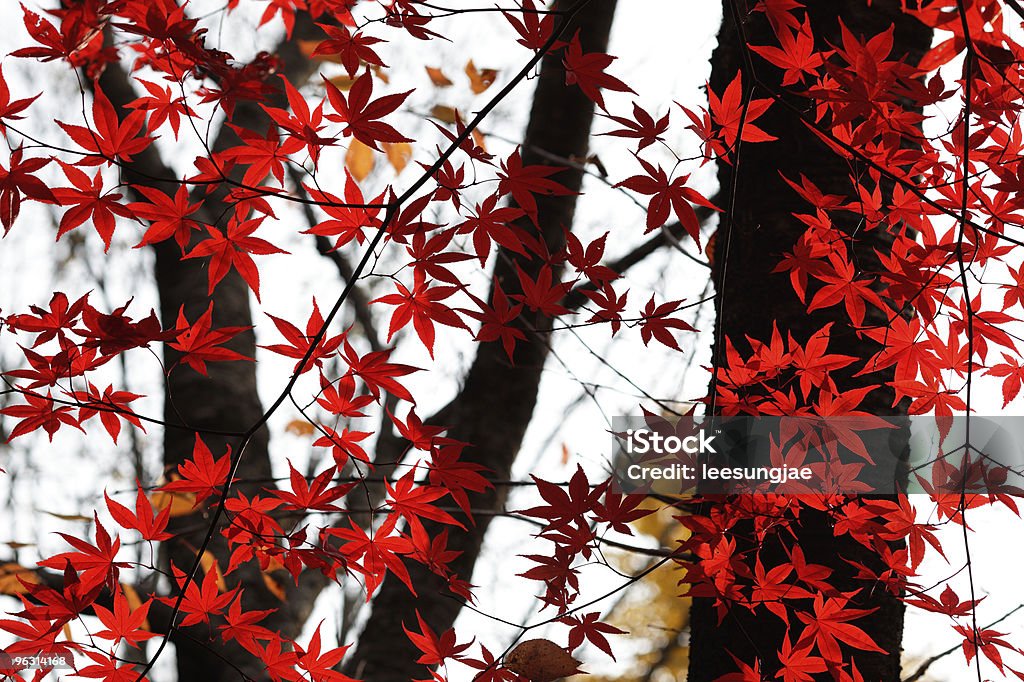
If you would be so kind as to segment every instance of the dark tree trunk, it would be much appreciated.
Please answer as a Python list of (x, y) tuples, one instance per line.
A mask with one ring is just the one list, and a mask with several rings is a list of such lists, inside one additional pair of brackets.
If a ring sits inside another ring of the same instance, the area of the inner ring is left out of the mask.
[[(828, 351), (867, 359), (877, 350), (873, 342), (853, 334), (842, 306), (809, 314), (795, 295), (786, 273), (771, 273), (779, 258), (807, 228), (790, 214), (810, 212), (805, 201), (783, 182), (780, 173), (799, 182), (801, 172), (828, 194), (850, 195), (849, 165), (808, 130), (793, 111), (776, 103), (756, 124), (779, 140), (742, 146), (738, 175), (735, 166), (719, 164), (720, 207), (736, 206), (719, 231), (716, 247), (716, 267), (720, 328), (715, 330), (716, 337), (729, 337), (742, 353), (749, 351), (745, 336), (768, 342), (775, 324), (785, 339), (788, 332), (801, 344), (826, 324), (835, 322)], [(836, 539), (825, 515), (801, 512), (797, 541), (809, 562), (825, 565), (836, 571), (830, 581), (838, 591), (858, 593), (850, 607), (878, 609), (869, 617), (856, 621), (887, 654), (850, 651), (865, 680), (892, 682), (899, 681), (903, 604), (881, 587), (858, 582), (844, 557), (877, 568), (882, 564), (877, 556), (847, 536)], [(759, 660), (762, 672), (772, 679), (778, 668), (778, 654), (785, 631), (782, 620), (759, 609), (754, 615), (742, 607), (729, 610), (720, 623), (712, 599), (697, 598), (692, 606), (689, 682), (709, 682), (737, 669), (727, 651), (749, 665)], [(930, 45), (931, 30), (900, 12), (901, 0), (875, 0), (870, 8), (864, 0), (806, 2), (818, 49), (841, 43), (839, 19), (855, 34), (874, 36), (896, 23), (894, 56), (917, 60)], [(743, 67), (743, 46), (736, 20), (740, 21), (748, 45), (775, 45), (775, 37), (763, 13), (750, 13), (754, 3), (736, 0), (734, 12), (732, 0), (726, 0), (723, 25), (712, 61), (711, 89), (720, 94)], [(851, 256), (868, 273), (878, 269), (873, 249), (886, 250), (892, 239), (883, 228), (860, 234)], [(861, 409), (877, 415), (894, 414), (892, 390), (885, 387), (871, 392)], [(836, 376), (839, 391), (870, 384), (883, 385), (893, 377), (884, 372), (858, 378), (846, 374)], [(788, 560), (784, 552), (766, 543), (759, 554), (766, 570)], [(758, 77), (769, 86), (780, 84), (780, 73), (754, 55)], [(851, 233), (858, 220), (852, 216), (845, 225), (836, 217), (836, 225)], [(865, 324), (885, 323), (880, 311)], [(806, 100), (792, 99), (799, 109), (806, 109)], [(744, 74), (744, 85), (751, 83), (750, 74)], [(753, 96), (767, 97), (763, 90)]]
[[(261, 418), (263, 411), (257, 389), (255, 362), (231, 362), (209, 364), (207, 377), (186, 366), (176, 367), (167, 378), (164, 409), (163, 462), (170, 472), (193, 454), (194, 430), (243, 433)], [(193, 322), (213, 303), (213, 327), (253, 325), (248, 286), (232, 269), (208, 296), (206, 259), (183, 260), (179, 246), (171, 239), (155, 245), (155, 277), (160, 300), (160, 315), (164, 329), (174, 329), (179, 309)], [(238, 681), (241, 672), (253, 680), (269, 680), (264, 665), (234, 643), (225, 647), (215, 632), (212, 641), (201, 626), (174, 635), (178, 680)], [(244, 587), (243, 607), (254, 610), (277, 609), (262, 624), (288, 637), (298, 636), (325, 579), (312, 571), (296, 589), (290, 578), (279, 581), (289, 595), (283, 603), (268, 590), (257, 568), (251, 562), (227, 577), (229, 584)], [(201, 510), (172, 520), (169, 530), (177, 536), (161, 546), (162, 555), (182, 571), (190, 570), (206, 531), (207, 512)], [(151, 186), (173, 195), (176, 188), (175, 175), (153, 145), (122, 170), (125, 180), (133, 184)], [(268, 449), (268, 431), (259, 429), (245, 447), (237, 477), (254, 481), (267, 481), (272, 474)], [(113, 63), (100, 75), (99, 86), (124, 117), (124, 106), (137, 96), (124, 69)], [(299, 52), (297, 40), (283, 42), (278, 50), (284, 74), (292, 83), (302, 83), (313, 71), (313, 64)], [(203, 202), (196, 219), (208, 224), (224, 227), (222, 216), (228, 214), (224, 191), (205, 197), (198, 193), (192, 200)], [(270, 119), (255, 102), (239, 102), (232, 119), (233, 124), (255, 131), (265, 130)], [(237, 452), (238, 437), (203, 434), (203, 440), (217, 458), (230, 447)], [(256, 357), (255, 334), (247, 330), (225, 345), (248, 357)], [(209, 548), (223, 570), (228, 566), (229, 549), (218, 531)], [(305, 13), (299, 15), (294, 38), (312, 38), (319, 32)], [(213, 145), (216, 151), (237, 143), (234, 132), (223, 125)], [(250, 496), (270, 483), (251, 483), (235, 486)], [(171, 368), (178, 358), (178, 352), (164, 346), (164, 365)], [(286, 104), (282, 92), (271, 105)]]
[[(517, 346), (514, 366), (510, 364), (500, 343), (481, 344), (460, 394), (444, 409), (443, 422), (450, 426), (449, 437), (473, 444), (463, 452), (463, 459), (486, 466), (497, 480), (508, 477), (535, 408), (542, 370), (549, 351), (549, 335), (531, 330), (550, 327), (550, 319), (525, 310), (520, 320), (528, 341)], [(434, 630), (441, 633), (451, 627), (463, 604), (449, 594), (445, 583), (419, 564), (409, 563), (409, 570), (420, 597), (414, 598), (402, 583), (389, 574), (373, 602), (372, 613), (345, 672), (373, 682), (405, 682), (430, 676), (416, 661), (421, 654), (403, 633), (402, 623), (415, 627), (417, 610)], [(522, 149), (523, 165), (550, 164), (549, 157), (585, 158), (595, 106), (578, 88), (567, 86), (560, 54), (544, 58)], [(578, 30), (584, 51), (605, 52), (617, 0), (592, 0), (562, 35), (571, 36)], [(564, 229), (572, 227), (576, 196), (537, 197), (540, 235), (554, 254), (564, 245)], [(449, 548), (463, 552), (449, 567), (461, 578), (470, 580), (491, 516), (478, 515), (465, 533), (450, 527)], [(503, 248), (496, 262), (493, 278), (509, 294), (518, 292), (517, 263), (534, 279), (542, 264), (536, 259), (523, 259)], [(504, 490), (470, 497), (473, 508), (500, 509), (504, 500)], [(582, 185), (582, 172), (569, 167), (552, 177), (575, 193)], [(528, 232), (537, 230), (528, 219), (521, 224)], [(425, 524), (433, 535), (442, 529), (436, 525)], [(554, 7), (568, 8), (573, 3), (560, 1)]]

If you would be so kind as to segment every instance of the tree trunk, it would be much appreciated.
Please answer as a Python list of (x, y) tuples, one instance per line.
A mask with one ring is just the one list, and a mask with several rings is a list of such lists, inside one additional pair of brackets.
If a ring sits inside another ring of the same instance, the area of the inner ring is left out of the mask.
[[(258, 393), (255, 362), (223, 362), (209, 364), (207, 377), (186, 366), (176, 367), (167, 378), (164, 407), (163, 462), (169, 472), (192, 455), (195, 430), (243, 433), (264, 415)], [(213, 303), (213, 328), (253, 325), (248, 286), (233, 268), (208, 296), (206, 259), (182, 259), (178, 244), (170, 240), (155, 244), (155, 278), (160, 300), (160, 316), (164, 329), (174, 329), (180, 308), (192, 322)], [(215, 634), (212, 642), (200, 627), (174, 635), (178, 680), (238, 681), (242, 672), (251, 680), (269, 680), (264, 665), (235, 643), (225, 646)], [(283, 603), (268, 590), (257, 567), (250, 562), (227, 577), (229, 584), (244, 587), (243, 607), (253, 610), (276, 609), (262, 624), (290, 638), (298, 635), (312, 608), (313, 601), (326, 580), (314, 570), (296, 588), (290, 578), (279, 581), (289, 596)], [(172, 519), (168, 529), (176, 536), (161, 546), (162, 556), (187, 573), (206, 532), (209, 513), (200, 508), (196, 513)], [(240, 483), (234, 488), (251, 496), (262, 488), (272, 486), (267, 429), (260, 428), (246, 446), (237, 474), (239, 478), (261, 483)], [(152, 145), (122, 170), (126, 183), (151, 186), (173, 195), (177, 185), (174, 172), (163, 162), (156, 147)], [(277, 53), (285, 76), (293, 83), (302, 83), (313, 71), (313, 64), (299, 52), (297, 39), (315, 37), (319, 32), (307, 14), (298, 14), (294, 40), (281, 42)], [(127, 113), (124, 106), (137, 96), (126, 72), (117, 64), (110, 64), (99, 78), (99, 86), (124, 118)], [(206, 224), (222, 226), (222, 217), (229, 213), (224, 189), (204, 198), (200, 188), (190, 201), (202, 201), (196, 218)], [(256, 103), (244, 101), (237, 104), (231, 123), (257, 132), (266, 129), (270, 119)], [(237, 452), (238, 437), (205, 433), (202, 438), (217, 458), (230, 447)], [(250, 329), (224, 345), (248, 357), (256, 357), (255, 335)], [(228, 566), (229, 549), (218, 531), (209, 548), (223, 570)], [(235, 133), (227, 126), (222, 126), (213, 145), (215, 152), (237, 143)], [(164, 345), (164, 364), (169, 369), (178, 360), (179, 353)], [(276, 107), (285, 102), (282, 91), (268, 103)], [(241, 169), (236, 169), (236, 182), (241, 180)]]
[[(719, 163), (719, 207), (736, 207), (718, 232), (715, 263), (720, 326), (715, 332), (717, 341), (728, 337), (742, 354), (750, 350), (745, 337), (768, 341), (776, 324), (783, 338), (790, 334), (801, 344), (830, 321), (834, 324), (829, 351), (866, 359), (878, 349), (871, 340), (854, 335), (842, 305), (810, 314), (795, 294), (786, 273), (772, 273), (778, 260), (807, 228), (791, 214), (814, 212), (783, 180), (781, 174), (798, 182), (801, 172), (828, 194), (850, 195), (850, 166), (809, 131), (792, 110), (776, 103), (756, 123), (778, 140), (742, 146), (737, 166)], [(877, 609), (871, 616), (857, 621), (886, 654), (848, 650), (866, 681), (899, 681), (903, 604), (881, 587), (858, 581), (846, 559), (862, 562), (876, 570), (882, 565), (879, 557), (846, 536), (836, 538), (825, 514), (801, 512), (797, 540), (808, 561), (834, 569), (832, 581), (837, 591), (858, 593), (849, 607)], [(751, 667), (757, 661), (767, 680), (779, 669), (778, 652), (786, 632), (782, 620), (760, 608), (752, 614), (744, 607), (730, 608), (720, 623), (712, 598), (696, 598), (692, 606), (689, 682), (709, 682), (737, 669), (727, 651)], [(842, 43), (839, 19), (855, 34), (873, 36), (896, 24), (893, 55), (915, 61), (930, 47), (931, 30), (900, 11), (900, 0), (875, 0), (870, 6), (863, 0), (806, 3), (818, 50)], [(752, 13), (754, 2), (726, 0), (723, 24), (712, 60), (711, 89), (719, 95), (744, 67), (744, 47), (736, 21), (740, 21), (748, 45), (778, 44), (764, 13)], [(892, 390), (884, 386), (891, 376), (852, 377), (850, 373), (834, 375), (840, 391), (875, 383), (884, 387), (870, 393), (861, 409), (876, 415), (895, 414)], [(870, 273), (879, 269), (874, 250), (886, 251), (893, 237), (880, 228), (859, 234), (851, 255), (861, 269)], [(760, 80), (782, 93), (780, 72), (754, 54), (753, 59)], [(759, 554), (766, 570), (790, 560), (776, 543), (764, 543)], [(833, 223), (850, 234), (857, 227), (858, 217), (836, 217)], [(864, 324), (885, 324), (883, 314), (875, 309)], [(807, 109), (807, 101), (787, 96), (801, 110)], [(752, 537), (737, 552), (755, 549)], [(744, 87), (752, 82), (750, 73), (743, 73)], [(736, 542), (743, 544), (743, 529), (738, 529)], [(767, 97), (762, 89), (754, 97)]]
[[(549, 334), (532, 330), (550, 328), (550, 319), (524, 310), (519, 322), (528, 340), (517, 345), (513, 367), (499, 342), (480, 344), (461, 392), (443, 411), (449, 437), (470, 443), (461, 458), (487, 467), (495, 479), (508, 478), (536, 404), (542, 370), (549, 351)], [(389, 574), (373, 602), (372, 611), (354, 654), (346, 666), (347, 674), (374, 682), (399, 682), (429, 678), (429, 673), (415, 661), (421, 654), (403, 632), (402, 623), (415, 628), (417, 611), (437, 633), (450, 629), (463, 605), (449, 594), (445, 582), (418, 563), (410, 563), (408, 568), (419, 595), (415, 599), (401, 582)], [(536, 150), (562, 158), (585, 158), (595, 106), (578, 88), (567, 86), (560, 53), (544, 58), (522, 149), (523, 165), (551, 163)], [(605, 52), (617, 0), (592, 0), (562, 34), (567, 37), (578, 31), (584, 51)], [(539, 230), (551, 253), (559, 251), (564, 243), (564, 229), (572, 226), (577, 196), (537, 196)], [(470, 580), (491, 516), (478, 515), (465, 533), (449, 526), (449, 548), (463, 553), (449, 566), (461, 579)], [(501, 249), (492, 278), (510, 295), (519, 292), (516, 264), (534, 279), (543, 263), (536, 259), (525, 259), (506, 249)], [(504, 499), (504, 489), (470, 497), (473, 508), (501, 509)], [(583, 174), (576, 168), (568, 168), (552, 177), (574, 193), (581, 189)], [(432, 535), (443, 529), (436, 524), (424, 523)], [(537, 230), (527, 218), (520, 225), (529, 231)], [(573, 4), (563, 0), (554, 5), (563, 9)]]

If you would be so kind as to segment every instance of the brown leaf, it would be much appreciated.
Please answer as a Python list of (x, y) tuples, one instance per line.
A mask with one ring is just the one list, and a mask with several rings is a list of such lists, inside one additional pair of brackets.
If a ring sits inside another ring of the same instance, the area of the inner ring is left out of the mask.
[(401, 173), (411, 159), (413, 154), (413, 147), (408, 143), (403, 142), (395, 143), (390, 143), (384, 142), (383, 146), (389, 162), (397, 174)]
[(21, 594), (28, 591), (22, 581), (33, 584), (39, 584), (38, 578), (31, 570), (16, 563), (5, 563), (0, 566), (0, 594), (10, 595)]
[(341, 63), (341, 58), (339, 54), (326, 54), (314, 55), (315, 49), (324, 41), (314, 40), (297, 40), (301, 54), (308, 59), (317, 61), (337, 63)]
[(215, 572), (218, 589), (223, 592), (227, 590), (226, 583), (215, 557), (209, 550), (205, 550), (200, 557), (200, 563), (205, 573), (209, 573), (211, 570)]
[(375, 160), (373, 150), (368, 146), (359, 140), (353, 139), (349, 146), (345, 159), (345, 164), (348, 169), (357, 182), (365, 179), (373, 169), (375, 165)]
[(443, 105), (434, 105), (431, 110), (431, 116), (445, 123), (454, 124), (456, 121), (458, 116), (457, 111), (454, 107)]
[(548, 682), (580, 673), (578, 667), (580, 663), (561, 647), (548, 639), (535, 639), (521, 642), (506, 655), (504, 661), (505, 667), (535, 682)]
[(469, 78), (471, 90), (476, 94), (480, 94), (487, 90), (495, 81), (498, 73), (496, 69), (478, 69), (471, 59), (465, 67), (465, 72)]
[(349, 91), (356, 80), (344, 74), (329, 78), (326, 80), (342, 91)]
[(296, 419), (289, 422), (285, 428), (285, 432), (298, 436), (310, 436), (316, 433), (316, 427), (309, 422), (303, 419)]
[(454, 84), (443, 72), (440, 68), (426, 66), (425, 68), (433, 85), (437, 87), (448, 87)]
[(156, 513), (159, 513), (169, 506), (170, 508), (169, 516), (172, 518), (188, 515), (195, 511), (196, 503), (196, 493), (179, 493), (173, 492), (155, 491), (149, 496), (150, 502), (153, 506)]
[(282, 602), (286, 600), (286, 594), (282, 585), (272, 576), (265, 572), (262, 572), (262, 578), (265, 586), (276, 598)]

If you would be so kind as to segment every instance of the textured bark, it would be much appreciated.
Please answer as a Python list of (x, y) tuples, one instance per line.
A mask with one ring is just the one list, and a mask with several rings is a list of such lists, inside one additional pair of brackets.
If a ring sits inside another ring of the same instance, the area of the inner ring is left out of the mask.
[[(809, 314), (794, 293), (786, 273), (772, 274), (779, 255), (789, 250), (806, 228), (790, 214), (808, 212), (805, 202), (781, 180), (780, 173), (797, 181), (801, 172), (827, 193), (849, 195), (849, 165), (810, 133), (791, 109), (775, 104), (756, 124), (779, 138), (774, 142), (743, 145), (737, 178), (734, 166), (719, 164), (720, 206), (735, 206), (726, 235), (720, 229), (716, 247), (716, 277), (721, 327), (714, 332), (733, 341), (742, 354), (750, 350), (743, 337), (768, 341), (776, 324), (784, 339), (789, 332), (801, 344), (828, 322), (835, 322), (828, 351), (867, 359), (877, 350), (871, 341), (852, 334), (842, 306)], [(877, 568), (881, 565), (877, 556), (847, 536), (836, 539), (824, 515), (802, 513), (797, 540), (809, 561), (834, 568), (834, 588), (844, 592), (859, 591), (850, 607), (878, 609), (872, 616), (856, 621), (887, 654), (849, 650), (865, 680), (880, 682), (899, 681), (903, 604), (883, 589), (865, 589), (843, 557)], [(780, 618), (751, 614), (744, 608), (731, 609), (720, 623), (711, 599), (694, 599), (691, 622), (689, 682), (708, 682), (736, 669), (726, 650), (749, 665), (759, 659), (762, 671), (771, 679), (778, 669), (778, 653), (785, 630)], [(856, 34), (875, 35), (896, 24), (894, 54), (916, 61), (930, 45), (931, 30), (900, 12), (901, 0), (875, 0), (869, 8), (864, 0), (807, 3), (818, 49), (840, 43), (839, 18)], [(711, 89), (720, 94), (743, 66), (743, 47), (730, 0), (726, 0), (725, 19), (712, 60)], [(883, 385), (892, 378), (891, 369), (856, 378), (847, 373), (835, 376), (840, 391), (869, 384), (884, 386), (870, 393), (862, 409), (876, 415), (895, 414), (892, 389)], [(891, 243), (891, 236), (881, 229), (860, 233), (852, 256), (864, 271), (878, 271), (874, 249), (884, 251)], [(773, 44), (774, 36), (763, 14), (749, 12), (754, 2), (736, 1), (748, 45)], [(759, 554), (767, 570), (788, 559), (779, 547), (766, 545)], [(755, 57), (758, 77), (768, 85), (780, 83), (779, 72)], [(885, 324), (883, 314), (876, 310), (864, 324)], [(856, 228), (857, 218), (835, 223), (849, 233)], [(792, 100), (802, 109), (807, 103), (796, 98)], [(738, 551), (754, 548), (750, 542)], [(744, 84), (752, 82), (745, 73)]]
[[(548, 335), (531, 331), (551, 326), (548, 319), (525, 310), (521, 321), (529, 342), (518, 344), (513, 367), (499, 342), (478, 345), (477, 353), (460, 393), (444, 410), (444, 423), (450, 426), (449, 437), (473, 444), (463, 452), (463, 460), (486, 465), (495, 479), (508, 478), (536, 404), (543, 366), (549, 351)], [(373, 602), (372, 611), (355, 652), (345, 668), (349, 674), (374, 682), (399, 682), (429, 678), (428, 671), (414, 661), (421, 655), (404, 634), (402, 623), (415, 627), (417, 610), (437, 633), (450, 629), (463, 604), (449, 593), (446, 584), (420, 564), (410, 563), (408, 567), (419, 596), (415, 599), (401, 582), (388, 575)], [(534, 150), (538, 148), (562, 158), (585, 157), (595, 105), (575, 87), (567, 87), (560, 56), (547, 56), (543, 61), (522, 152), (524, 165), (549, 163)], [(584, 51), (605, 52), (616, 4), (615, 0), (592, 0), (576, 18), (566, 35), (579, 31)], [(537, 197), (540, 234), (554, 253), (564, 244), (564, 228), (572, 227), (576, 196)], [(449, 548), (463, 553), (451, 563), (451, 571), (470, 580), (491, 516), (478, 515), (465, 533), (450, 527)], [(541, 265), (502, 248), (492, 277), (508, 293), (519, 292), (516, 263), (534, 279)], [(504, 489), (470, 497), (473, 508), (499, 510), (504, 500)], [(583, 175), (578, 169), (567, 168), (553, 178), (574, 192), (581, 188)], [(526, 230), (536, 230), (528, 219), (521, 224)], [(430, 523), (427, 531), (435, 533), (441, 529)], [(569, 2), (557, 2), (555, 6), (569, 7)]]

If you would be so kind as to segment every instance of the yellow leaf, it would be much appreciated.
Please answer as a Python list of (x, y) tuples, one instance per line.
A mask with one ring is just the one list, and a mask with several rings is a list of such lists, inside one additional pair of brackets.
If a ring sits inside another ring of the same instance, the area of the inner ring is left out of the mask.
[(361, 181), (365, 179), (374, 168), (375, 162), (373, 151), (370, 147), (356, 139), (353, 139), (346, 154), (345, 161), (345, 165), (357, 181)]
[(382, 143), (389, 162), (394, 169), (396, 174), (400, 174), (412, 157), (413, 153), (412, 146), (408, 143), (401, 142), (397, 143)]
[(28, 591), (22, 581), (33, 584), (39, 584), (38, 577), (30, 569), (23, 567), (16, 563), (5, 563), (0, 566), (0, 594), (12, 595), (24, 593)]
[(471, 59), (465, 67), (465, 72), (470, 80), (470, 86), (473, 93), (478, 94), (482, 93), (488, 89), (495, 81), (498, 73), (496, 69), (478, 69)]
[(485, 143), (485, 137), (483, 133), (478, 129), (474, 128), (472, 132), (472, 136), (475, 143), (479, 148), (485, 152), (487, 151)]
[(337, 63), (341, 63), (340, 55), (336, 54), (326, 54), (314, 55), (315, 49), (324, 41), (312, 40), (299, 40), (298, 45), (301, 53), (308, 59), (319, 61)]
[(355, 80), (345, 74), (329, 78), (326, 80), (342, 91), (349, 91), (355, 81)]
[(431, 110), (431, 116), (445, 123), (454, 124), (457, 118), (458, 114), (456, 109), (452, 107), (444, 105), (435, 105)]
[(216, 559), (210, 551), (206, 549), (200, 557), (200, 563), (205, 573), (209, 573), (211, 570), (215, 572), (216, 578), (216, 583), (220, 591), (226, 591), (226, 584)]
[(43, 510), (44, 513), (59, 519), (67, 521), (76, 521), (89, 522), (93, 521), (93, 517), (76, 514), (62, 514)]
[(284, 589), (280, 583), (272, 576), (265, 572), (262, 575), (264, 584), (271, 593), (282, 602), (286, 600), (286, 594)]
[(170, 507), (169, 517), (174, 518), (190, 514), (195, 510), (196, 502), (196, 493), (180, 493), (159, 491), (155, 491), (150, 496), (150, 501), (157, 513), (162, 512), (165, 508)]
[(448, 87), (454, 84), (443, 72), (440, 68), (426, 66), (425, 68), (433, 85), (437, 87)]
[(286, 432), (297, 436), (312, 436), (316, 431), (315, 426), (307, 421), (302, 419), (295, 419), (288, 423), (285, 429)]

